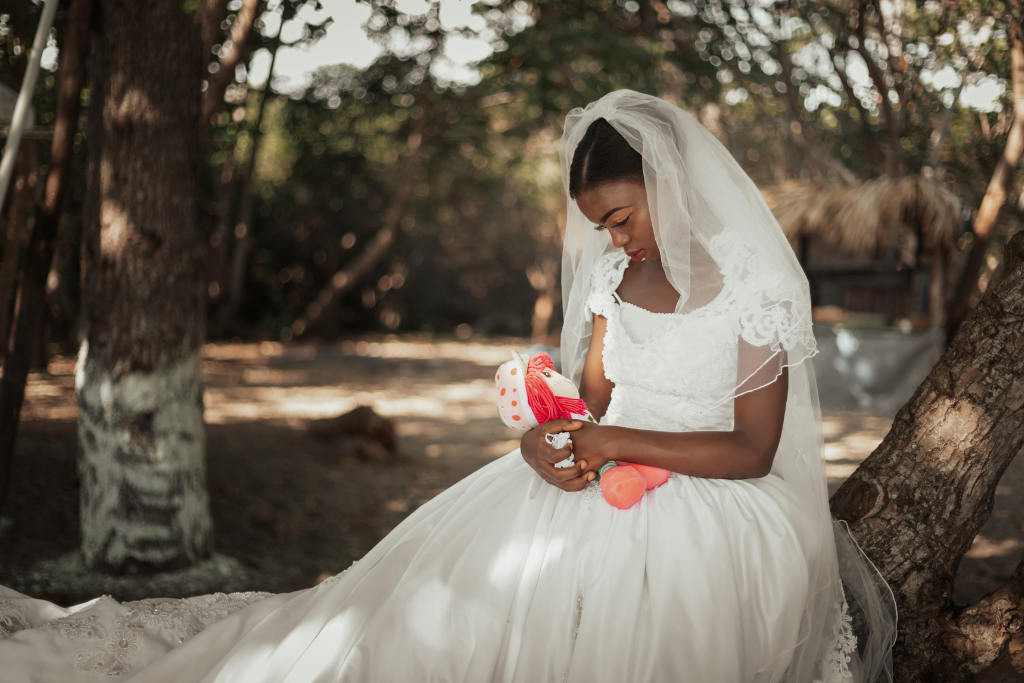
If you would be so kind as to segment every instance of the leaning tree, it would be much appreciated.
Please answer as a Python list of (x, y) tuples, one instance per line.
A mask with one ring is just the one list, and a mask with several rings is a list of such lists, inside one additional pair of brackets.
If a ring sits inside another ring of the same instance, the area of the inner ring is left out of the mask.
[(78, 369), (82, 551), (91, 567), (117, 572), (181, 567), (210, 554), (212, 529), (205, 473), (205, 435), (200, 352), (205, 333), (205, 291), (202, 238), (198, 224), (196, 173), (201, 96), (196, 79), (203, 68), (200, 29), (195, 13), (186, 13), (181, 0), (97, 0), (91, 29), (88, 192), (83, 218), (83, 338)]
[(995, 488), (1002, 474), (1024, 444), (1024, 232), (1007, 243), (1001, 274), (989, 287), (972, 319), (966, 324), (909, 402), (900, 410), (887, 437), (832, 497), (833, 516), (848, 522), (855, 537), (893, 588), (900, 613), (899, 635), (894, 652), (896, 680), (902, 683), (996, 681), (1024, 672), (1024, 561), (1019, 565), (1007, 583), (972, 606), (956, 606), (952, 601), (953, 583), (959, 563), (992, 510)]

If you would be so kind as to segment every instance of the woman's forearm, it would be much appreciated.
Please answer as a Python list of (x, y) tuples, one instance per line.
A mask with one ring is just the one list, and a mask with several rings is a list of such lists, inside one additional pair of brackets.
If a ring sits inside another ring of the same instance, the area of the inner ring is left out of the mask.
[[(604, 443), (600, 447), (603, 457), (614, 460), (658, 467), (682, 474), (706, 478), (739, 479), (758, 478), (767, 475), (771, 468), (777, 444), (766, 444), (761, 440), (739, 431), (687, 432), (662, 432), (610, 426), (599, 428)], [(584, 452), (579, 457), (587, 457)]]

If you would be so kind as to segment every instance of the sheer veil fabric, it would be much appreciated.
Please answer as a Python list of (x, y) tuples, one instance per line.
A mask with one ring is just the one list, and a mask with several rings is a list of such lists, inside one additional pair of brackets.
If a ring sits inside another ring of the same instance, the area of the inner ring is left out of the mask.
[(789, 387), (783, 433), (771, 473), (758, 479), (728, 481), (675, 474), (626, 511), (607, 505), (596, 482), (576, 493), (548, 485), (516, 450), (490, 462), (418, 507), (352, 567), (312, 588), (279, 595), (248, 593), (123, 602), (105, 596), (68, 609), (0, 587), (0, 680), (30, 683), (85, 683), (101, 677), (129, 677), (135, 683), (362, 683), (366, 682), (481, 683), (657, 683), (680, 680), (708, 683), (872, 683), (891, 680), (890, 650), (896, 626), (891, 592), (844, 528), (831, 522), (822, 458), (821, 421), (810, 358), (814, 351), (807, 283), (776, 222), (739, 166), (700, 124), (667, 102), (624, 90), (569, 115), (562, 147), (564, 169), (589, 122), (602, 115), (640, 151), (659, 246), (680, 301), (676, 314), (655, 314), (614, 298), (628, 260), (570, 204), (564, 256), (564, 370), (577, 376), (592, 333), (592, 311), (605, 316), (604, 374), (615, 385), (603, 423), (648, 430), (731, 430), (734, 397), (771, 382), (788, 367)]
[[(665, 100), (623, 89), (568, 114), (560, 146), (563, 182), (568, 194), (570, 164), (576, 148), (590, 124), (603, 117), (642, 155), (644, 179), (656, 239), (668, 279), (680, 295), (675, 313), (688, 314), (725, 295), (734, 313), (733, 330), (738, 348), (738, 369), (734, 390), (723, 397), (719, 404), (771, 383), (788, 367), (789, 389), (783, 433), (772, 471), (797, 490), (803, 506), (801, 523), (794, 526), (808, 558), (809, 588), (798, 637), (789, 651), (776, 653), (780, 662), (792, 657), (780, 681), (799, 683), (836, 680), (872, 682), (891, 679), (891, 649), (897, 628), (892, 592), (846, 530), (831, 520), (822, 454), (821, 419), (811, 359), (815, 352), (808, 282), (784, 234), (752, 181), (721, 143), (691, 116)], [(568, 197), (562, 280), (563, 302), (562, 373), (578, 382), (592, 335), (593, 317), (587, 302), (597, 263), (614, 249), (606, 233), (597, 231)]]

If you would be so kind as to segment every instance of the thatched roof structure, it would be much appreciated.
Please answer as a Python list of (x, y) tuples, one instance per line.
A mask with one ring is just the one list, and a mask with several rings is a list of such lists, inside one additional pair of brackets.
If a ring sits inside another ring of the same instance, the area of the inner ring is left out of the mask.
[(852, 185), (827, 184), (804, 181), (788, 181), (772, 186), (761, 187), (761, 192), (790, 242), (795, 245), (799, 236), (818, 236), (826, 243), (850, 253), (876, 256), (885, 251), (898, 231), (908, 230), (918, 236), (923, 247), (950, 249), (956, 240), (960, 217), (960, 202), (958, 197), (937, 182), (918, 176), (908, 176), (897, 179), (879, 178)]

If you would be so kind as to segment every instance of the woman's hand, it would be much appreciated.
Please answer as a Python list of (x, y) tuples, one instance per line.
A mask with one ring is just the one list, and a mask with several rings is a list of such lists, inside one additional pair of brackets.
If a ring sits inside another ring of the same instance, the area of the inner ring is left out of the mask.
[(573, 451), (577, 460), (585, 463), (583, 469), (587, 473), (596, 473), (605, 463), (615, 459), (611, 453), (609, 448), (611, 433), (615, 428), (588, 423), (581, 423), (581, 427), (572, 433)]
[(585, 472), (588, 463), (578, 458), (571, 467), (557, 468), (553, 465), (565, 459), (574, 451), (572, 442), (560, 449), (553, 448), (545, 439), (546, 434), (565, 431), (574, 433), (572, 438), (585, 425), (580, 421), (561, 419), (550, 421), (539, 427), (527, 431), (523, 436), (521, 442), (521, 452), (524, 459), (545, 481), (565, 491), (581, 491), (596, 475), (592, 472)]

